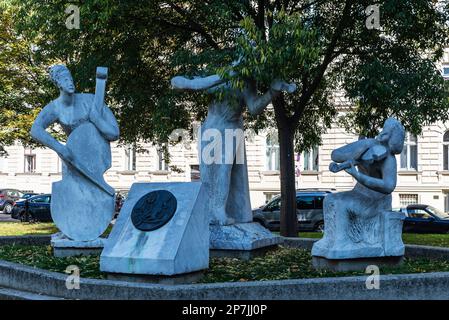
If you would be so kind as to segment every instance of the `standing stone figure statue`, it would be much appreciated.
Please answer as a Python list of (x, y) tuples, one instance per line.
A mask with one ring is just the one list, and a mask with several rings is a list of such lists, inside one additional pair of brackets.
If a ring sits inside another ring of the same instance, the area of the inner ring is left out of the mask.
[[(117, 122), (111, 111), (104, 103), (105, 86), (108, 69), (99, 67), (97, 71), (97, 82), (95, 95), (75, 93), (75, 86), (70, 72), (65, 65), (55, 65), (50, 68), (50, 78), (60, 91), (60, 96), (44, 107), (37, 117), (31, 129), (31, 135), (37, 141), (54, 150), (63, 161), (62, 172), (62, 180), (54, 183), (52, 189), (51, 215), (56, 225), (63, 234), (71, 240), (80, 241), (89, 241), (97, 239), (107, 228), (113, 216), (114, 210), (114, 189), (107, 184), (103, 177), (104, 172), (111, 167), (111, 157), (110, 142), (119, 139), (119, 130)], [(59, 123), (68, 137), (65, 146), (45, 130), (54, 123)]]
[[(207, 117), (200, 129), (200, 168), (201, 180), (209, 194), (209, 209), (212, 225), (231, 225), (237, 223), (243, 223), (252, 222), (252, 218), (244, 136), (238, 132), (243, 133), (243, 111), (246, 105), (251, 113), (256, 115), (261, 113), (281, 91), (294, 92), (297, 87), (293, 84), (288, 84), (282, 81), (273, 81), (270, 90), (263, 95), (258, 96), (255, 81), (247, 80), (244, 90), (234, 89), (218, 75), (190, 79), (180, 76), (174, 77), (171, 82), (174, 89), (189, 90), (207, 90), (211, 93), (220, 88), (226, 89), (226, 97), (220, 101), (216, 100), (212, 102), (208, 109)], [(232, 145), (225, 145), (231, 141), (225, 137), (237, 132), (236, 143), (231, 142)], [(212, 144), (213, 153), (220, 152), (213, 155), (215, 161), (209, 162), (207, 158)], [(212, 142), (208, 138), (213, 138)]]
[(395, 257), (404, 255), (404, 246), (401, 239), (403, 214), (392, 211), (392, 198), (391, 194), (395, 189), (397, 181), (397, 165), (395, 155), (400, 154), (403, 148), (405, 133), (404, 129), (400, 122), (393, 118), (388, 118), (384, 124), (382, 132), (374, 139), (363, 139), (334, 150), (331, 155), (333, 162), (330, 166), (330, 171), (335, 172), (344, 170), (353, 177), (357, 182), (353, 190), (331, 194), (324, 199), (324, 220), (325, 228), (324, 237), (313, 245), (312, 255), (329, 259), (342, 259), (392, 256)]

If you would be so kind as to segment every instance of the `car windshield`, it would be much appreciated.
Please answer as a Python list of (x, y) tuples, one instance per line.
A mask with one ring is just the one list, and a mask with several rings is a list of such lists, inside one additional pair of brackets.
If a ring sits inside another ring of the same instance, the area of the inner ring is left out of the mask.
[(449, 219), (449, 215), (446, 213), (434, 207), (428, 205), (427, 210), (437, 217), (441, 219)]

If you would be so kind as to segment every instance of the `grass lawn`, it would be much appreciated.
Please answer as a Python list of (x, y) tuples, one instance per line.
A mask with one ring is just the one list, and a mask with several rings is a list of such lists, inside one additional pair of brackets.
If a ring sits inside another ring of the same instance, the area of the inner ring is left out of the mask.
[(47, 235), (52, 234), (58, 231), (58, 230), (53, 223), (30, 223), (8, 222), (0, 222), (0, 236), (13, 236), (36, 235)]
[[(409, 244), (425, 245), (432, 246), (449, 247), (449, 234), (422, 234), (404, 233), (402, 236), (404, 243)], [(298, 236), (305, 238), (321, 238), (323, 233), (316, 232), (300, 232)]]
[[(9, 222), (0, 222), (0, 236), (13, 236), (36, 235), (50, 235), (55, 233), (59, 231), (53, 223), (31, 223)], [(109, 225), (109, 226), (105, 232), (102, 236), (107, 237), (112, 230), (113, 225)]]
[[(363, 275), (363, 272), (341, 272), (317, 271), (312, 268), (310, 251), (302, 249), (280, 247), (279, 249), (270, 251), (263, 256), (249, 261), (227, 258), (213, 258), (210, 262), (210, 269), (206, 271), (201, 283), (226, 282), (236, 282), (260, 280), (274, 280), (308, 278), (345, 276), (354, 275)], [(99, 256), (57, 258), (53, 257), (51, 246), (23, 246), (9, 245), (0, 247), (0, 259), (23, 264), (62, 273), (71, 265), (79, 265), (81, 277), (105, 279), (105, 275), (99, 271)], [(403, 266), (396, 268), (381, 268), (381, 274), (416, 273), (443, 271), (449, 271), (449, 261), (421, 259), (405, 259)]]
[[(0, 236), (12, 236), (35, 235), (49, 235), (58, 232), (58, 230), (53, 223), (30, 223), (8, 222), (0, 222)], [(412, 234), (407, 233), (403, 235), (404, 243), (411, 244), (435, 246), (445, 247), (449, 247), (449, 234)], [(299, 236), (303, 238), (321, 238), (323, 234), (316, 232), (300, 232)], [(112, 228), (112, 225), (110, 225), (103, 236), (107, 236), (110, 232)]]
[[(53, 223), (30, 223), (8, 222), (0, 222), (0, 236), (12, 236), (35, 235), (49, 235), (58, 232), (58, 230)], [(403, 235), (404, 243), (410, 244), (427, 245), (432, 246), (449, 247), (449, 234), (412, 234), (407, 233)], [(299, 236), (303, 238), (321, 238), (323, 234), (316, 232), (300, 232)], [(112, 230), (112, 225), (110, 225), (103, 236), (107, 236)]]

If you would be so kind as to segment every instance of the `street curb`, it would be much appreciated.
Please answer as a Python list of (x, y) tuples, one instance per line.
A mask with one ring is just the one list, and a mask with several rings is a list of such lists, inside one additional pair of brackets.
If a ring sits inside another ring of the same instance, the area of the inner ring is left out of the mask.
[[(369, 290), (366, 285), (369, 276), (363, 276), (265, 281), (178, 285), (165, 285), (93, 279), (80, 279), (80, 290), (67, 290), (66, 285), (67, 275), (0, 260), (0, 287), (4, 288), (2, 297), (6, 296), (5, 292), (26, 292), (21, 298), (32, 299), (44, 295), (48, 297), (70, 299), (103, 300), (220, 300), (327, 300), (331, 299), (344, 300), (353, 300), (384, 299), (388, 300), (427, 299), (449, 299), (449, 272), (424, 273), (420, 274), (386, 275), (380, 275), (380, 288)], [(449, 250), (445, 248), (418, 246), (407, 246), (406, 254), (410, 256), (419, 256), (449, 258)], [(284, 244), (289, 247), (310, 248), (317, 239), (284, 238)], [(6, 241), (1, 236), (0, 245), (7, 243), (30, 243), (44, 242), (45, 236), (40, 236), (36, 242), (27, 237), (11, 237)]]
[(34, 268), (4, 261), (0, 261), (0, 286), (29, 293), (69, 299), (101, 300), (105, 299), (144, 300), (305, 300), (317, 299), (322, 300), (336, 299), (340, 300), (397, 299), (449, 299), (449, 272), (420, 274), (392, 275), (380, 276), (380, 289), (368, 290), (366, 286), (367, 276), (266, 281), (181, 285), (162, 285), (91, 279), (80, 279), (80, 290), (68, 290), (65, 285), (66, 275)]

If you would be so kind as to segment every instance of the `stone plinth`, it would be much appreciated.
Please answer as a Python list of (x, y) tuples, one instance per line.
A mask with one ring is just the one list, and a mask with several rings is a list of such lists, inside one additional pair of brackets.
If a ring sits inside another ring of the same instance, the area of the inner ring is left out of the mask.
[(170, 276), (165, 276), (145, 275), (125, 274), (121, 274), (107, 273), (107, 280), (120, 281), (132, 282), (141, 283), (146, 283), (166, 285), (170, 285), (191, 284), (198, 283), (204, 276), (204, 271), (198, 271), (196, 272), (176, 275)]
[[(208, 268), (209, 258), (209, 233), (208, 224), (209, 220), (208, 213), (204, 210), (205, 196), (200, 182), (192, 182), (190, 183), (134, 183), (132, 187), (101, 255), (100, 264), (100, 270), (104, 272), (113, 273), (141, 275), (161, 275), (170, 276), (194, 272)], [(152, 214), (150, 208), (158, 205), (150, 201), (141, 206), (139, 200), (144, 199), (151, 192), (169, 191), (176, 200), (176, 206), (171, 202), (157, 208), (157, 215), (173, 213), (171, 209), (176, 208), (172, 217), (168, 222), (154, 230), (148, 231), (142, 231), (136, 227), (145, 226), (151, 221), (147, 219)], [(142, 219), (136, 219), (135, 207), (143, 212)]]
[(247, 251), (276, 245), (282, 243), (282, 238), (273, 234), (267, 229), (255, 222), (249, 223), (242, 223), (230, 225), (210, 225), (210, 250), (230, 250)]
[(312, 255), (329, 259), (352, 259), (376, 257), (400, 257), (404, 255), (405, 249), (402, 239), (402, 227), (405, 214), (401, 212), (391, 211), (382, 211), (376, 218), (374, 226), (369, 231), (374, 235), (370, 238), (371, 242), (366, 241), (354, 242), (348, 241), (345, 246), (339, 246), (339, 242), (332, 238), (325, 236), (314, 244), (312, 250)]
[(385, 257), (379, 257), (351, 259), (328, 259), (321, 257), (316, 257), (314, 256), (312, 260), (312, 264), (315, 269), (320, 270), (328, 270), (337, 272), (358, 271), (366, 271), (367, 266), (375, 266), (379, 267), (383, 266), (392, 267), (396, 267), (400, 266), (403, 262), (403, 256)]
[(60, 232), (59, 233), (53, 234), (51, 240), (51, 245), (53, 248), (53, 253), (55, 257), (64, 257), (84, 255), (100, 254), (103, 249), (106, 239), (100, 238), (90, 241), (78, 241), (70, 239)]

